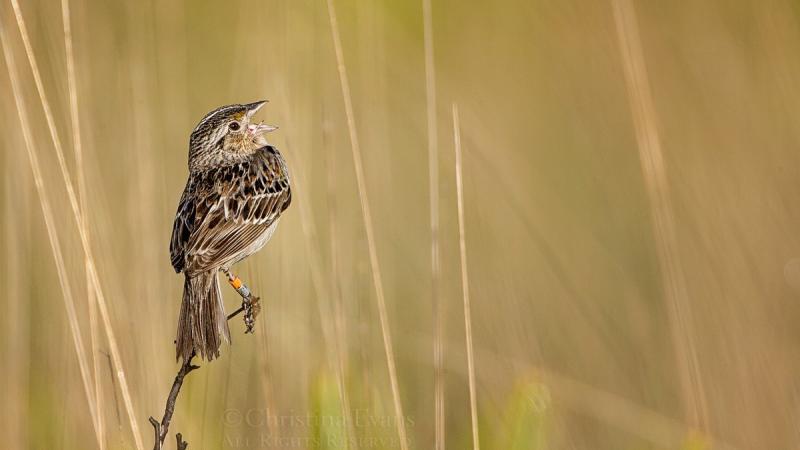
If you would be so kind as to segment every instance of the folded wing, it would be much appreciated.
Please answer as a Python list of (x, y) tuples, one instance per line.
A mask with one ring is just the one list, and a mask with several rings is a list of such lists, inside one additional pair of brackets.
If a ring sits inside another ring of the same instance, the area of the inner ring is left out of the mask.
[(272, 146), (261, 148), (247, 161), (235, 165), (216, 168), (194, 176), (186, 190), (191, 190), (185, 207), (183, 197), (178, 212), (185, 211), (189, 218), (181, 219), (176, 218), (171, 246), (172, 260), (176, 271), (185, 270), (189, 273), (211, 270), (233, 262), (264, 234), (291, 202), (291, 192), (289, 175), (285, 163), (279, 153)]

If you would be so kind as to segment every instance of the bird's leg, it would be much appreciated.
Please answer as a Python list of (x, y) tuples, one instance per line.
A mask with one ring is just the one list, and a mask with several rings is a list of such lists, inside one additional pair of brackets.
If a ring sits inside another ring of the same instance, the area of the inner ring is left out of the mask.
[(243, 299), (241, 309), (244, 313), (244, 320), (246, 327), (246, 333), (253, 333), (255, 318), (260, 311), (260, 298), (252, 294), (249, 288), (244, 284), (240, 278), (232, 274), (226, 267), (221, 270), (226, 274), (229, 283)]

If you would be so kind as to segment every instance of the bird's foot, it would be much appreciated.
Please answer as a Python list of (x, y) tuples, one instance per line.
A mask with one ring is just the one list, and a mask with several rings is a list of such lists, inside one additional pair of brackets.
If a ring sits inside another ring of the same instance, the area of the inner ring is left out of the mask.
[(244, 312), (244, 321), (246, 328), (245, 333), (254, 333), (255, 319), (261, 309), (260, 298), (252, 294), (250, 290), (241, 280), (241, 279), (226, 270), (225, 272), (228, 278), (229, 283), (237, 292), (242, 298), (242, 307), (239, 309)]
[(260, 311), (261, 306), (259, 302), (260, 298), (251, 294), (248, 298), (243, 298), (242, 307), (244, 311), (244, 320), (246, 328), (245, 333), (254, 333), (255, 318)]

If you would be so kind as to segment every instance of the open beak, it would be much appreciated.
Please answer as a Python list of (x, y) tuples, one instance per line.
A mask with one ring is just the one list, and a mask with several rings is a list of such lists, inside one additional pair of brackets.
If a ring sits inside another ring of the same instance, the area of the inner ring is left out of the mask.
[(250, 134), (255, 136), (273, 131), (278, 129), (278, 127), (261, 123), (257, 124), (252, 124), (248, 125), (248, 131)]
[(244, 105), (247, 111), (246, 114), (247, 117), (250, 118), (268, 102), (267, 100), (263, 100)]
[[(256, 124), (248, 124), (248, 131), (251, 135), (255, 136), (270, 132), (278, 129), (278, 127), (270, 125), (265, 124), (263, 122)], [(246, 117), (249, 119), (269, 101), (263, 100), (245, 105), (243, 105), (247, 108)]]

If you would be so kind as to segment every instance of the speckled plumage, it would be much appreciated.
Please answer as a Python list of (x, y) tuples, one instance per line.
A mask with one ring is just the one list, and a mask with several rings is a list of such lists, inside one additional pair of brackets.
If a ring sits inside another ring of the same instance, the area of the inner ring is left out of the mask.
[[(249, 118), (263, 103), (232, 105), (220, 108), (206, 115), (191, 134), (189, 158), (190, 175), (180, 200), (174, 224), (170, 246), (171, 261), (176, 272), (184, 272), (186, 279), (176, 342), (178, 357), (188, 358), (193, 351), (208, 359), (218, 356), (221, 342), (230, 340), (217, 274), (220, 269), (225, 269), (262, 248), (272, 235), (282, 212), (291, 204), (291, 189), (288, 168), (280, 153), (263, 139), (257, 127), (270, 131), (274, 128), (263, 125), (249, 125)], [(239, 130), (232, 130), (232, 122), (240, 123)]]

